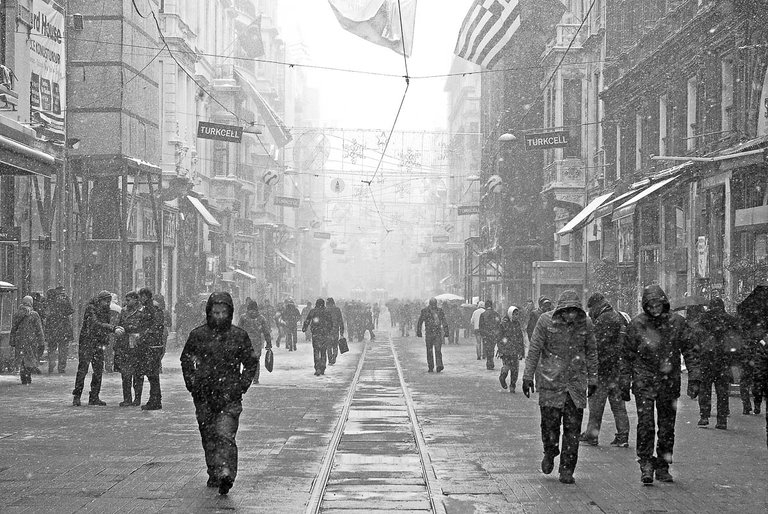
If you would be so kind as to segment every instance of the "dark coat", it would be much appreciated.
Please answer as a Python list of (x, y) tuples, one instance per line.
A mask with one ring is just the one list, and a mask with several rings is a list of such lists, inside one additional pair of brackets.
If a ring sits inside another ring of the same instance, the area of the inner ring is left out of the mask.
[[(426, 335), (426, 339), (441, 339), (449, 335), (449, 327), (443, 310), (439, 308), (431, 309), (428, 307), (422, 309), (416, 325), (416, 336), (421, 338), (423, 333)], [(424, 326), (424, 332), (422, 330), (422, 326)]]
[(509, 357), (517, 360), (525, 356), (525, 345), (523, 331), (518, 321), (514, 321), (505, 315), (500, 324), (500, 338), (498, 342), (498, 352), (501, 357)]
[(86, 306), (83, 316), (83, 323), (80, 332), (78, 343), (80, 353), (93, 351), (98, 348), (102, 348), (108, 345), (108, 336), (114, 332), (115, 326), (110, 323), (110, 309), (108, 305), (102, 306), (97, 298), (93, 298)]
[(486, 308), (484, 312), (480, 315), (479, 324), (479, 331), (482, 337), (496, 343), (500, 338), (500, 330), (501, 316), (492, 308)]
[(537, 308), (531, 311), (528, 318), (527, 328), (526, 329), (529, 339), (531, 339), (533, 335), (534, 330), (538, 321), (539, 317), (545, 312), (544, 307), (547, 303), (551, 304), (552, 303), (551, 299), (545, 296), (541, 296), (538, 300), (537, 304)]
[[(541, 378), (538, 382), (539, 398), (539, 406), (563, 408), (567, 397), (570, 396), (576, 407), (582, 409), (586, 407), (588, 385), (598, 385), (598, 358), (592, 323), (581, 307), (579, 295), (575, 291), (569, 290), (562, 293), (554, 310), (541, 315), (534, 331), (526, 361), (524, 379), (533, 381), (535, 372), (540, 368)], [(577, 318), (570, 323), (564, 316), (567, 309), (578, 309)]]
[[(232, 325), (232, 317), (234, 308), (231, 296), (227, 293), (212, 293), (209, 298), (206, 307), (207, 323), (196, 328), (190, 333), (180, 358), (183, 377), (186, 385), (196, 403), (205, 402), (216, 408), (222, 408), (231, 401), (240, 401), (243, 395), (248, 389), (255, 375), (258, 364), (258, 359), (247, 332), (239, 327)], [(209, 314), (216, 303), (227, 305), (229, 309), (229, 321), (222, 326), (216, 326)]]
[(151, 303), (141, 309), (141, 316), (142, 320), (141, 329), (141, 335), (138, 346), (139, 352), (139, 373), (149, 375), (155, 374), (159, 373), (162, 358), (165, 352), (165, 340), (164, 311), (157, 306)]
[(590, 308), (589, 315), (593, 322), (598, 355), (598, 382), (605, 386), (618, 386), (621, 372), (621, 360), (627, 329), (627, 324), (624, 318), (619, 312), (615, 311), (607, 301), (601, 301)]
[(239, 318), (238, 326), (247, 332), (255, 352), (259, 358), (266, 341), (268, 347), (271, 347), (271, 335), (269, 325), (264, 316), (260, 314), (258, 310), (249, 309)]
[(55, 293), (46, 301), (46, 313), (44, 326), (47, 338), (52, 341), (73, 341), (73, 329), (71, 319), (74, 310), (68, 297), (63, 293), (54, 290)]
[(289, 302), (284, 306), (282, 317), (286, 324), (289, 326), (295, 327), (297, 323), (301, 320), (301, 314), (298, 309), (294, 303)]
[[(644, 289), (642, 300), (643, 312), (637, 315), (630, 323), (621, 361), (622, 384), (631, 383), (633, 394), (651, 398), (676, 398), (680, 397), (681, 375), (681, 354), (685, 359), (690, 381), (700, 379), (699, 359), (695, 341), (690, 338), (690, 330), (684, 318), (670, 311), (668, 297), (658, 285), (651, 285)], [(661, 300), (664, 306), (662, 314), (653, 318), (647, 311), (649, 302), (654, 299)]]
[(334, 340), (344, 336), (345, 328), (342, 314), (341, 309), (334, 304), (326, 307), (326, 309), (329, 313), (331, 317), (332, 321), (332, 325), (331, 336)]
[(38, 349), (41, 343), (44, 342), (44, 336), (41, 318), (38, 313), (29, 306), (25, 305), (21, 305), (17, 311), (13, 314), (10, 336), (10, 346), (14, 347), (16, 360), (17, 364), (22, 364), (27, 368), (34, 368), (38, 366), (39, 357), (38, 353)]
[(738, 323), (736, 318), (726, 313), (722, 299), (714, 297), (710, 302), (709, 309), (700, 316), (699, 322), (705, 333), (703, 338), (698, 341), (702, 378), (709, 381), (714, 381), (722, 377), (730, 377), (730, 365), (734, 357), (731, 347), (731, 342), (734, 338), (740, 339)]
[(303, 324), (302, 331), (310, 330), (312, 336), (313, 344), (318, 343), (327, 342), (330, 338), (333, 331), (333, 321), (330, 313), (325, 306), (317, 306), (310, 310)]
[[(118, 318), (117, 325), (123, 328), (126, 333), (121, 337), (116, 338), (114, 348), (115, 352), (114, 365), (114, 369), (126, 375), (133, 374), (139, 372), (139, 363), (140, 351), (138, 347), (138, 342), (141, 336), (142, 328), (144, 321), (143, 312), (139, 309), (131, 311), (124, 307)], [(131, 348), (131, 340), (135, 341)]]

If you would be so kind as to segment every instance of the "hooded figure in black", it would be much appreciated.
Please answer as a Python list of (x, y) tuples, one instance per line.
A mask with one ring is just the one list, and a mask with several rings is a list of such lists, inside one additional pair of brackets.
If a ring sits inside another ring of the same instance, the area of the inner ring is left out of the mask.
[(344, 325), (343, 316), (340, 308), (336, 306), (334, 298), (330, 297), (327, 300), (327, 304), (326, 308), (331, 317), (333, 324), (327, 349), (327, 357), (329, 365), (334, 365), (338, 356), (339, 339), (344, 336), (345, 327)]
[[(439, 374), (444, 368), (441, 349), (443, 342), (443, 338), (449, 337), (449, 328), (443, 310), (439, 308), (435, 298), (430, 298), (428, 306), (422, 310), (416, 325), (416, 336), (421, 337), (424, 332), (427, 355), (428, 372), (433, 372), (434, 368)], [(424, 330), (422, 332), (422, 326), (424, 326)]]
[(729, 391), (731, 378), (730, 367), (732, 358), (728, 341), (732, 337), (738, 337), (738, 324), (736, 318), (726, 313), (723, 300), (717, 297), (710, 299), (709, 310), (701, 314), (698, 321), (705, 332), (704, 337), (700, 344), (700, 358), (702, 383), (699, 396), (700, 418), (697, 426), (706, 427), (711, 413), (711, 393), (714, 385), (717, 398), (717, 420), (716, 429), (726, 429), (729, 412)]
[(89, 405), (105, 406), (107, 404), (99, 399), (104, 363), (104, 349), (108, 344), (108, 336), (116, 331), (116, 326), (110, 323), (110, 310), (111, 294), (107, 291), (101, 291), (86, 305), (83, 316), (83, 323), (80, 331), (78, 347), (78, 356), (79, 360), (73, 393), (73, 406), (80, 406), (80, 399), (84, 386), (84, 381), (90, 364), (92, 368), (92, 374), (89, 398)]
[(309, 329), (312, 336), (312, 341), (314, 358), (315, 376), (324, 375), (326, 365), (327, 353), (327, 347), (329, 346), (333, 329), (333, 321), (330, 313), (326, 308), (324, 299), (317, 299), (316, 303), (314, 308), (310, 310), (303, 324), (302, 331), (305, 332)]
[[(688, 370), (688, 396), (692, 399), (697, 398), (700, 387), (700, 374), (698, 350), (695, 346), (696, 342), (690, 336), (690, 329), (685, 319), (670, 310), (668, 298), (659, 285), (651, 285), (644, 289), (642, 297), (643, 312), (631, 321), (621, 360), (621, 382), (623, 400), (629, 401), (630, 384), (635, 397), (638, 415), (637, 436), (637, 454), (641, 469), (641, 482), (650, 486), (655, 478), (663, 482), (673, 482), (668, 468), (672, 461), (675, 433), (676, 408), (681, 386), (681, 354)], [(656, 454), (654, 457), (654, 442), (657, 438)]]
[(242, 396), (248, 389), (256, 373), (258, 359), (247, 332), (232, 324), (234, 308), (231, 296), (225, 292), (215, 292), (210, 295), (206, 307), (207, 323), (196, 328), (190, 333), (181, 355), (181, 367), (186, 386), (193, 398), (209, 477), (207, 485), (211, 487), (219, 486), (219, 494), (226, 494), (232, 486), (237, 474), (238, 453), (235, 439), (242, 410)]

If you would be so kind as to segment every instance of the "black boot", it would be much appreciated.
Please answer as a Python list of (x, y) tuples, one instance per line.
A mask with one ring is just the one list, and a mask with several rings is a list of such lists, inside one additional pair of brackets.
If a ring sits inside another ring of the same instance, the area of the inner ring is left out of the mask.
[(641, 481), (643, 485), (652, 485), (654, 480), (654, 468), (652, 462), (640, 462), (641, 476)]

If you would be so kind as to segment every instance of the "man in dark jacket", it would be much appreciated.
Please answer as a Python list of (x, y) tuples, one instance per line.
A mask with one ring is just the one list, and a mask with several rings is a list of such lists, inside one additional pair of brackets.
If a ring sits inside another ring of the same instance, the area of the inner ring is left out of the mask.
[(708, 311), (702, 313), (698, 321), (705, 332), (704, 337), (699, 341), (701, 374), (701, 387), (698, 398), (700, 411), (700, 419), (697, 426), (704, 428), (708, 426), (712, 405), (711, 398), (713, 385), (717, 398), (717, 422), (715, 428), (723, 430), (727, 429), (727, 419), (729, 415), (729, 393), (731, 377), (730, 369), (731, 359), (730, 348), (726, 348), (729, 338), (738, 337), (738, 326), (736, 318), (726, 313), (723, 299), (715, 297), (710, 300)]
[(589, 418), (587, 427), (580, 439), (596, 447), (606, 402), (608, 400), (615, 420), (616, 434), (610, 446), (627, 448), (630, 428), (625, 402), (623, 401), (619, 379), (621, 370), (620, 361), (626, 334), (626, 322), (622, 315), (613, 309), (610, 304), (601, 293), (595, 293), (588, 299), (587, 306), (589, 316), (593, 323), (598, 356), (598, 386), (595, 392), (589, 399)]
[[(428, 372), (433, 372), (433, 369), (440, 373), (444, 368), (441, 349), (443, 338), (449, 337), (449, 328), (443, 310), (438, 307), (436, 298), (429, 298), (428, 307), (422, 309), (416, 325), (416, 336), (421, 338), (424, 333), (426, 346), (427, 356)], [(421, 330), (424, 325), (424, 331)]]
[(256, 301), (250, 300), (249, 299), (246, 312), (240, 316), (238, 323), (238, 327), (246, 330), (257, 358), (255, 371), (253, 381), (254, 384), (259, 384), (260, 370), (260, 361), (262, 350), (266, 345), (266, 350), (271, 350), (272, 346), (271, 335), (268, 324), (264, 316), (260, 314), (258, 305)]
[(219, 487), (219, 494), (227, 494), (231, 488), (237, 475), (238, 457), (236, 437), (242, 406), (242, 396), (248, 389), (254, 377), (258, 360), (246, 331), (232, 324), (234, 307), (231, 296), (224, 291), (210, 294), (206, 308), (206, 323), (196, 328), (190, 333), (181, 355), (181, 366), (186, 388), (192, 394), (208, 472), (208, 487)]
[(486, 369), (491, 370), (495, 369), (494, 356), (496, 349), (496, 345), (500, 337), (500, 330), (501, 316), (493, 308), (493, 304), (491, 300), (486, 300), (484, 312), (480, 315), (479, 322), (479, 329), (483, 342), (483, 349), (485, 353), (486, 361)]
[[(541, 431), (544, 450), (544, 457), (541, 463), (542, 473), (549, 474), (554, 468), (554, 458), (560, 454), (559, 479), (561, 483), (571, 484), (575, 482), (573, 475), (578, 459), (579, 435), (587, 400), (597, 389), (598, 358), (592, 323), (581, 306), (579, 295), (573, 290), (567, 290), (562, 293), (554, 310), (542, 314), (534, 331), (526, 361), (522, 387), (525, 395), (529, 397), (534, 388), (533, 378), (537, 368), (542, 367), (542, 378), (538, 386), (541, 417)], [(559, 449), (561, 424), (562, 428), (562, 455)]]
[(302, 331), (305, 332), (309, 330), (312, 336), (315, 376), (324, 375), (326, 366), (327, 352), (333, 329), (333, 322), (330, 314), (326, 308), (324, 300), (321, 298), (316, 300), (315, 306), (308, 314), (303, 324)]
[(502, 320), (500, 324), (500, 338), (498, 344), (498, 354), (502, 361), (502, 367), (499, 379), (502, 388), (507, 389), (506, 376), (510, 373), (510, 378), (509, 389), (511, 393), (515, 393), (517, 380), (519, 373), (519, 361), (524, 358), (525, 348), (524, 337), (520, 321), (520, 313), (518, 308), (514, 306), (510, 306), (505, 317)]
[(328, 365), (334, 365), (338, 355), (338, 349), (339, 339), (344, 336), (344, 332), (345, 328), (342, 313), (339, 307), (336, 306), (335, 301), (331, 296), (327, 300), (326, 309), (330, 315), (332, 322), (332, 327), (328, 344), (327, 353)]
[(162, 358), (165, 352), (164, 337), (164, 315), (162, 310), (153, 303), (153, 292), (148, 288), (141, 288), (138, 293), (141, 304), (142, 327), (141, 334), (138, 344), (139, 373), (146, 375), (150, 386), (149, 398), (146, 404), (141, 407), (142, 410), (158, 410), (162, 408), (162, 400), (159, 377)]
[(289, 351), (296, 351), (297, 347), (297, 330), (298, 332), (297, 324), (301, 319), (301, 315), (293, 300), (289, 298), (285, 300), (285, 305), (283, 311), (283, 319), (286, 324), (286, 346)]
[(71, 319), (74, 310), (69, 299), (65, 293), (63, 286), (59, 286), (49, 291), (46, 303), (46, 313), (44, 326), (48, 350), (48, 372), (52, 374), (58, 361), (57, 373), (65, 373), (69, 346), (73, 339), (73, 329)]
[(538, 300), (537, 304), (537, 308), (530, 312), (528, 319), (528, 323), (526, 328), (529, 340), (533, 338), (533, 333), (539, 318), (543, 313), (552, 311), (554, 307), (551, 299), (545, 296), (541, 296)]
[(104, 349), (108, 343), (108, 337), (112, 332), (122, 336), (122, 329), (116, 331), (116, 326), (109, 323), (110, 317), (110, 304), (112, 297), (109, 291), (101, 291), (87, 304), (83, 316), (83, 323), (80, 331), (78, 355), (79, 360), (73, 393), (73, 406), (81, 406), (80, 398), (83, 390), (85, 377), (88, 371), (89, 364), (92, 368), (92, 374), (89, 397), (89, 405), (105, 406), (107, 404), (99, 399), (104, 365)]
[(123, 329), (123, 335), (116, 338), (114, 368), (121, 373), (123, 400), (118, 406), (124, 407), (141, 405), (144, 378), (140, 371), (140, 356), (139, 343), (143, 329), (144, 319), (138, 293), (131, 291), (125, 295), (125, 305), (120, 314), (117, 325)]
[[(658, 284), (645, 287), (642, 297), (642, 312), (630, 322), (621, 360), (621, 383), (623, 400), (629, 401), (630, 385), (635, 398), (638, 413), (637, 436), (637, 453), (641, 471), (641, 482), (646, 485), (653, 484), (654, 477), (661, 482), (672, 482), (673, 478), (669, 471), (669, 466), (672, 462), (677, 401), (680, 395), (681, 379), (681, 353), (688, 370), (688, 396), (692, 399), (697, 398), (700, 387), (700, 374), (698, 352), (693, 341), (689, 338), (689, 327), (683, 318), (670, 310), (668, 298)], [(654, 442), (657, 438), (656, 453), (654, 457)], [(655, 430), (658, 424), (658, 438)]]

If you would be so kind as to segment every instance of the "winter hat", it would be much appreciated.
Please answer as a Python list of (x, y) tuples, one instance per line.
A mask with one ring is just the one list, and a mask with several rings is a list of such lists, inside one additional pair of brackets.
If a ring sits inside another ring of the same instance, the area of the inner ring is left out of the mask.
[(97, 301), (98, 300), (107, 299), (112, 300), (112, 295), (109, 291), (105, 290), (101, 290), (96, 296)]
[(21, 300), (21, 305), (23, 305), (31, 307), (33, 306), (33, 299), (31, 296), (27, 295), (28, 296), (24, 296)]
[(256, 301), (251, 300), (247, 305), (247, 311), (258, 311), (258, 305)]
[(510, 319), (511, 319), (513, 315), (519, 309), (515, 306), (511, 306), (508, 308), (507, 315)]

